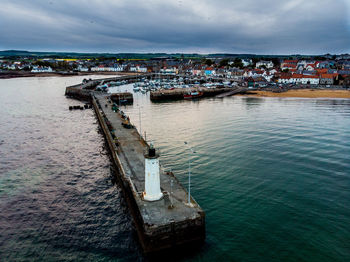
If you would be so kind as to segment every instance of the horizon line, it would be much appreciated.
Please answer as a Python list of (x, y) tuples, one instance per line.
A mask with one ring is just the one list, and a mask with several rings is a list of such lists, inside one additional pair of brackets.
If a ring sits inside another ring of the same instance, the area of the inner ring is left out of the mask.
[(337, 53), (331, 54), (333, 53), (317, 54), (272, 54), (264, 53), (266, 54), (246, 53), (241, 53), (219, 52), (208, 53), (184, 52), (160, 52), (162, 51), (156, 52), (113, 52), (107, 51), (103, 52), (91, 51), (85, 52), (87, 51), (42, 51), (26, 50), (7, 49), (3, 50), (0, 50), (0, 52), (16, 52), (39, 53), (62, 53), (85, 54), (107, 54), (111, 55), (126, 54), (140, 54), (138, 55), (147, 54), (163, 54), (170, 55), (177, 54), (192, 55), (190, 54), (197, 55), (205, 56), (208, 55), (234, 55), (238, 56), (242, 55), (263, 56), (317, 56), (334, 55), (338, 56), (339, 55), (349, 55), (349, 53)]

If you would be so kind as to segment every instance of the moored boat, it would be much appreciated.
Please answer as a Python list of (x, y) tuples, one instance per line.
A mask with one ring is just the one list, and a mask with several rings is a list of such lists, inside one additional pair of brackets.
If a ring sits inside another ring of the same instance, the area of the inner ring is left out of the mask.
[(140, 91), (140, 87), (136, 85), (134, 85), (133, 90), (133, 91), (137, 92)]
[(203, 93), (199, 91), (192, 91), (186, 94), (184, 94), (184, 99), (191, 99), (198, 98), (204, 95), (203, 94)]

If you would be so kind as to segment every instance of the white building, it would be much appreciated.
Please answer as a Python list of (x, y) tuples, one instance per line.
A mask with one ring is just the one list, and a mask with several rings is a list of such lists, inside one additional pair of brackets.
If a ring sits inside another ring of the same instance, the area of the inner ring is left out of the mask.
[(7, 69), (12, 70), (16, 70), (16, 66), (13, 64), (9, 65), (7, 65)]
[(125, 67), (121, 65), (116, 66), (113, 68), (116, 68), (116, 71), (120, 72), (125, 70)]
[(192, 69), (191, 71), (193, 75), (198, 75), (196, 76), (203, 75), (203, 71), (199, 69)]
[(279, 78), (278, 83), (289, 84), (310, 84), (315, 85), (319, 84), (320, 81), (318, 76), (312, 75), (307, 75), (293, 74), (292, 76), (288, 76)]
[(129, 71), (134, 72), (146, 73), (147, 71), (147, 67), (133, 66), (132, 65), (129, 69)]
[(91, 70), (91, 71), (98, 72), (115, 72), (119, 71), (119, 68), (117, 67), (111, 67), (100, 66), (96, 67), (92, 67)]
[(315, 85), (319, 84), (320, 80), (318, 76), (314, 76), (310, 75), (310, 76), (303, 75), (303, 77), (301, 79), (300, 83), (303, 84), (310, 84)]
[(314, 71), (315, 69), (315, 65), (313, 64), (307, 64), (305, 68), (304, 66), (305, 70), (310, 71)]
[(147, 71), (147, 67), (138, 67), (138, 72), (146, 73)]
[(178, 71), (177, 68), (173, 67), (174, 68), (166, 68), (160, 69), (160, 73), (163, 74), (168, 74), (173, 75), (177, 74)]
[(290, 83), (290, 81), (291, 77), (289, 76), (283, 76), (278, 79), (278, 83), (282, 84), (286, 84)]
[(268, 72), (273, 75), (277, 73), (278, 71), (275, 69), (273, 69)]
[(252, 60), (250, 59), (241, 59), (243, 66), (246, 67), (252, 64)]
[(84, 67), (81, 65), (79, 65), (77, 69), (79, 70), (77, 71), (84, 72), (88, 72), (89, 70), (89, 68), (85, 67)]
[(304, 69), (308, 64), (313, 63), (315, 62), (312, 62), (305, 60), (299, 60), (297, 64), (297, 67), (302, 66)]
[(272, 79), (274, 75), (269, 73), (269, 72), (264, 71), (263, 75), (262, 75), (266, 80), (267, 82), (271, 82)]
[(272, 61), (260, 61), (256, 63), (256, 68), (258, 68), (262, 66), (265, 66), (267, 68), (273, 68), (274, 65)]
[(38, 66), (34, 66), (31, 71), (32, 72), (36, 73), (49, 72), (53, 72), (52, 68), (50, 67), (44, 67)]

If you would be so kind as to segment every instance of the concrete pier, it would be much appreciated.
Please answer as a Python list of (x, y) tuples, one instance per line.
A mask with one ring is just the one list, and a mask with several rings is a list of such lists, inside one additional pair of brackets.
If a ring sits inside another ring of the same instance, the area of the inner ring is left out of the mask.
[(249, 89), (245, 87), (239, 87), (232, 90), (232, 88), (230, 91), (222, 93), (218, 95), (216, 95), (217, 98), (221, 98), (229, 96), (232, 96), (236, 94), (246, 93)]
[(150, 100), (156, 102), (154, 101), (175, 100), (179, 100), (184, 99), (184, 94), (188, 93), (190, 89), (191, 90), (193, 91), (198, 90), (203, 93), (203, 97), (211, 97), (216, 96), (220, 94), (236, 90), (235, 88), (209, 88), (202, 87), (198, 88), (190, 88), (192, 89), (184, 88), (180, 88), (169, 90), (164, 90), (152, 91), (150, 95)]
[(90, 96), (93, 107), (109, 148), (111, 155), (113, 164), (118, 171), (117, 177), (124, 192), (134, 220), (140, 243), (144, 252), (148, 254), (175, 248), (179, 248), (202, 244), (205, 239), (205, 213), (192, 197), (188, 204), (188, 193), (178, 180), (173, 173), (160, 171), (160, 186), (163, 197), (159, 200), (151, 202), (143, 200), (143, 193), (145, 186), (145, 165), (144, 154), (149, 145), (143, 139), (135, 128), (126, 128), (122, 126), (125, 117), (120, 111), (116, 112), (112, 109), (113, 102), (111, 100), (109, 95), (99, 92), (90, 91)]
[(119, 93), (111, 94), (110, 96), (111, 100), (119, 105), (120, 104), (132, 104), (133, 102), (133, 95), (131, 93), (125, 92), (123, 93)]

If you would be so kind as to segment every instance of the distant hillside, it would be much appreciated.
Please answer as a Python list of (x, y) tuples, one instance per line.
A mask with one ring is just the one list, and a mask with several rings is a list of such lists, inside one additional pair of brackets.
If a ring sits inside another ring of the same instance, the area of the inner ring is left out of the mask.
[[(194, 54), (187, 54), (177, 53), (173, 54), (161, 53), (87, 53), (65, 52), (37, 52), (33, 51), (13, 50), (5, 50), (0, 52), (0, 57), (7, 58), (21, 58), (25, 57), (34, 58), (92, 58), (102, 58), (100, 57), (108, 58), (131, 59), (150, 59), (173, 58), (179, 58), (177, 59), (186, 58), (196, 59), (209, 58), (233, 58), (237, 57), (242, 58), (262, 58), (260, 57), (269, 58), (274, 58), (278, 57), (282, 58), (291, 56), (287, 55), (266, 55), (244, 54), (236, 54), (222, 53), (202, 55), (193, 53)], [(313, 57), (304, 55), (303, 56), (297, 55), (292, 56), (305, 57)]]
[(109, 58), (114, 57), (112, 58), (129, 59), (141, 59), (164, 58), (179, 58), (186, 57), (186, 58), (190, 57), (199, 58), (204, 57), (197, 54), (177, 54), (155, 53), (87, 53), (65, 52), (36, 52), (32, 51), (12, 50), (5, 50), (0, 52), (0, 57), (9, 58), (31, 57), (32, 58), (98, 58), (102, 57)]

